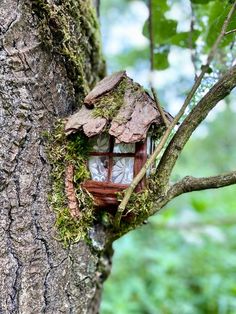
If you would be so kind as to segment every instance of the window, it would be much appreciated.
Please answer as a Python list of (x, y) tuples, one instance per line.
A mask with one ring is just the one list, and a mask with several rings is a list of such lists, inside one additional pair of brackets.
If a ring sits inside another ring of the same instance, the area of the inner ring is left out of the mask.
[(92, 143), (92, 151), (90, 154), (88, 165), (93, 180), (103, 182), (111, 182), (117, 184), (130, 184), (134, 176), (135, 163), (136, 149), (137, 144), (126, 144), (122, 143), (118, 144), (115, 143), (115, 139), (111, 136), (102, 134), (91, 139)]

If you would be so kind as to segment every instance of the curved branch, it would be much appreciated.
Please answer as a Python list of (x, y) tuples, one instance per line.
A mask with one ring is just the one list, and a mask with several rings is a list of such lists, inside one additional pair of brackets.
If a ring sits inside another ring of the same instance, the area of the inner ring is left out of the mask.
[(225, 35), (228, 35), (233, 33), (236, 32), (236, 29), (232, 29), (232, 30), (226, 32)]
[[(115, 228), (119, 228), (121, 218), (122, 214), (125, 209), (128, 202), (135, 188), (144, 176), (146, 172), (149, 167), (160, 153), (162, 149), (166, 143), (171, 132), (180, 119), (183, 115), (185, 111), (192, 99), (194, 95), (201, 83), (204, 76), (207, 72), (209, 68), (210, 64), (213, 59), (219, 45), (225, 33), (229, 23), (236, 9), (236, 0), (235, 0), (230, 11), (229, 12), (227, 17), (223, 24), (221, 31), (209, 53), (206, 64), (202, 67), (202, 71), (195, 81), (181, 108), (171, 123), (166, 130), (160, 141), (158, 145), (151, 156), (147, 161), (136, 177), (133, 180), (129, 187), (126, 189), (125, 194), (119, 206), (115, 216), (114, 221)], [(166, 185), (168, 182), (170, 172), (165, 179)], [(162, 189), (163, 185), (159, 185), (161, 195)], [(149, 18), (149, 22), (151, 26), (150, 20), (151, 16)]]
[(203, 190), (208, 189), (214, 189), (236, 184), (236, 170), (228, 173), (220, 175), (208, 177), (194, 178), (196, 177), (188, 176), (184, 177), (183, 179), (173, 185), (166, 191), (165, 195), (160, 195), (162, 196), (157, 195), (157, 197), (154, 202), (154, 205), (149, 215), (150, 216), (158, 212), (168, 203), (174, 198), (182, 194), (188, 193), (190, 192)]
[(214, 189), (236, 184), (236, 171), (233, 171), (228, 173), (220, 175), (208, 177), (194, 178), (196, 177), (188, 176), (184, 177), (183, 179), (172, 186), (167, 193), (168, 197), (168, 201), (169, 200), (182, 194), (190, 192), (208, 189)]
[(178, 158), (186, 143), (190, 137), (193, 132), (197, 127), (206, 117), (211, 110), (216, 106), (218, 102), (226, 97), (232, 90), (236, 85), (236, 65), (228, 70), (226, 74), (217, 82), (192, 110), (185, 119), (182, 123), (166, 149), (161, 159), (156, 172), (156, 181), (162, 187), (166, 186), (169, 180), (170, 175), (175, 164)]

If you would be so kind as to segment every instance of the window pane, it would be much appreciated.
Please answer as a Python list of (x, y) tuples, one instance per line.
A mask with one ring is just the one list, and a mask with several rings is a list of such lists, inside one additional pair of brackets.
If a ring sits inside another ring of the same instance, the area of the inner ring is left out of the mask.
[[(154, 149), (154, 143), (152, 138), (150, 137), (152, 136), (148, 136), (147, 139), (147, 157), (149, 158), (152, 153), (153, 153)], [(153, 164), (152, 166), (147, 169), (147, 176), (149, 177), (151, 173), (151, 171), (154, 166)]]
[(127, 158), (119, 157), (115, 157), (113, 160), (113, 165), (111, 177), (111, 181), (114, 183), (123, 184), (128, 184), (132, 182), (133, 176), (134, 158)]
[(97, 156), (99, 157), (91, 156), (89, 159), (88, 166), (89, 164), (89, 169), (91, 173), (92, 180), (99, 181), (107, 181), (108, 169), (108, 158), (103, 156)]
[(135, 144), (129, 144), (119, 143), (121, 144), (116, 144), (115, 143), (113, 152), (116, 153), (134, 153), (135, 151)]
[(150, 135), (149, 137), (148, 135), (147, 140), (147, 155), (149, 156), (153, 153), (154, 149), (154, 145), (153, 147), (154, 143), (153, 140)]
[(92, 147), (92, 151), (97, 152), (108, 152), (109, 150), (109, 136), (107, 135), (102, 134), (97, 136), (96, 136), (91, 139)]

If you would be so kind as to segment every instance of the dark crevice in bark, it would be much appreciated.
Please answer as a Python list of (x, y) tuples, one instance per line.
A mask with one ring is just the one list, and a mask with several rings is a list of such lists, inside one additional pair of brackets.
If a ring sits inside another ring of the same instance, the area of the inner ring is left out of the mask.
[[(0, 22), (6, 31), (0, 40), (0, 143), (1, 147), (0, 154), (0, 246), (2, 261), (2, 266), (0, 270), (0, 313), (20, 313), (24, 314), (45, 313), (49, 314), (54, 313), (89, 313), (91, 303), (100, 288), (102, 270), (99, 265), (99, 260), (103, 258), (103, 252), (94, 252), (89, 245), (82, 241), (66, 249), (57, 239), (55, 223), (55, 214), (48, 204), (48, 194), (50, 190), (50, 168), (45, 151), (43, 133), (51, 129), (57, 117), (66, 116), (76, 102), (72, 83), (67, 74), (64, 62), (60, 56), (44, 49), (38, 27), (40, 22), (30, 10), (32, 2), (27, 0), (18, 1), (12, 0), (3, 0), (0, 7)], [(91, 75), (93, 80), (97, 80), (96, 65), (94, 65), (94, 72), (90, 74), (88, 69), (87, 76)], [(90, 35), (84, 30), (83, 37)], [(89, 54), (85, 59), (91, 61)], [(98, 308), (99, 299), (95, 303)]]
[(13, 244), (14, 240), (11, 234), (11, 228), (13, 220), (12, 215), (12, 207), (10, 207), (8, 211), (9, 224), (7, 229), (6, 232), (8, 239), (7, 243), (7, 247), (9, 251), (15, 262), (14, 278), (12, 286), (12, 290), (10, 295), (11, 303), (9, 306), (9, 313), (14, 313), (17, 311), (18, 307), (18, 296), (20, 288), (19, 283), (22, 270), (22, 264), (14, 249)]
[[(39, 240), (46, 253), (47, 263), (49, 268), (45, 276), (45, 278), (43, 284), (44, 288), (44, 292), (43, 294), (45, 306), (43, 308), (43, 313), (47, 313), (47, 308), (49, 304), (48, 298), (47, 293), (48, 295), (48, 278), (50, 274), (51, 269), (53, 268), (53, 264), (51, 260), (50, 259), (50, 250), (49, 245), (47, 241), (41, 234), (41, 228), (37, 218), (39, 214), (38, 214), (36, 210), (34, 210), (34, 213), (32, 210), (32, 218), (34, 226), (36, 230), (36, 240)], [(33, 196), (33, 204), (32, 208), (35, 208), (34, 204), (37, 204), (38, 198), (37, 200), (37, 195), (41, 194), (40, 193), (40, 189), (39, 184), (41, 180), (41, 176), (43, 172), (43, 164), (40, 172), (38, 176), (34, 175), (36, 182), (35, 194)]]

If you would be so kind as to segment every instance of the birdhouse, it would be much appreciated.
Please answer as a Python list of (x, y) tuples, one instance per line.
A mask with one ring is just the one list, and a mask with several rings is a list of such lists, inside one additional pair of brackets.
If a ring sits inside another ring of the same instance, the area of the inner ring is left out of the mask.
[[(117, 193), (126, 189), (144, 165), (149, 155), (153, 152), (155, 144), (153, 139), (159, 137), (164, 130), (164, 124), (154, 101), (146, 91), (138, 84), (134, 82), (123, 71), (114, 74), (105, 78), (97, 84), (93, 90), (85, 97), (84, 104), (78, 112), (69, 117), (65, 126), (65, 131), (67, 135), (78, 132), (82, 132), (88, 137), (88, 144), (91, 148), (90, 155), (87, 164), (92, 179), (83, 182), (82, 187), (93, 195), (96, 205), (103, 208), (116, 208), (118, 204), (117, 197)], [(136, 188), (136, 192), (143, 190), (146, 184), (146, 178), (144, 178)], [(172, 121), (172, 116), (165, 111), (167, 120)]]

